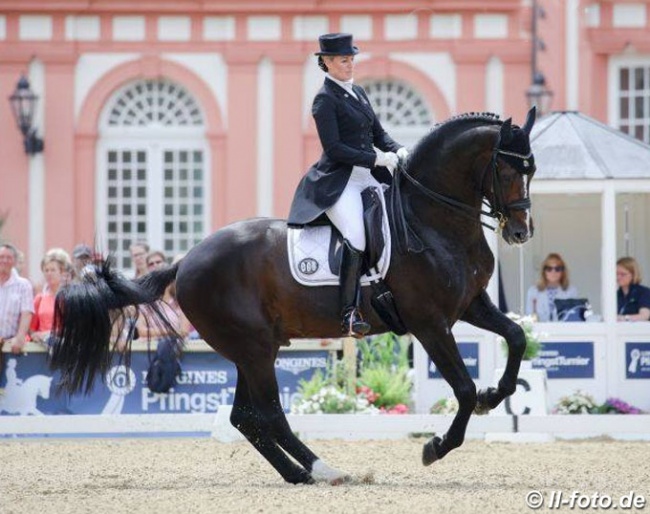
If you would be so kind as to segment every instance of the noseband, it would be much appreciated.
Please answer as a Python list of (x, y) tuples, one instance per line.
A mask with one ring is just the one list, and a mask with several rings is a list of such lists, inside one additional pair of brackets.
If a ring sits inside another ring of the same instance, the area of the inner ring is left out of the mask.
[[(529, 197), (506, 204), (502, 193), (498, 159), (498, 155), (504, 155), (522, 160), (522, 167), (527, 171), (516, 170), (523, 175), (527, 175), (529, 184), (534, 167), (530, 166), (532, 151), (525, 155), (500, 149), (501, 134), (498, 134), (491, 158), (483, 173), (483, 178), (480, 183), (484, 183), (486, 174), (491, 171), (492, 178), (493, 202), (486, 200), (486, 192), (482, 190), (483, 197), (482, 201), (490, 210), (474, 207), (428, 188), (407, 172), (402, 162), (399, 163), (394, 177), (390, 195), (390, 203), (393, 217), (398, 232), (401, 231), (402, 237), (398, 237), (398, 248), (401, 254), (403, 250), (419, 252), (424, 250), (425, 246), (406, 220), (401, 202), (400, 185), (402, 175), (414, 185), (417, 190), (429, 198), (454, 209), (460, 214), (474, 220), (478, 219), (480, 224), (493, 231), (502, 230), (506, 224), (512, 210), (528, 210), (531, 206), (531, 201)], [(493, 226), (479, 219), (481, 214), (498, 220), (498, 226)], [(409, 244), (409, 234), (412, 234), (419, 244), (417, 249), (411, 248)]]

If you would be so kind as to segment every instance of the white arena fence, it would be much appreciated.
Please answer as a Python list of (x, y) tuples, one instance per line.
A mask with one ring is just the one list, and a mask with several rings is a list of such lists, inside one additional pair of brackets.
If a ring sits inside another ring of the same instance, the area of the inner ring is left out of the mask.
[[(131, 370), (127, 380), (127, 371), (117, 362), (107, 378), (108, 386), (98, 383), (89, 396), (79, 395), (65, 400), (54, 395), (55, 381), (47, 367), (44, 349), (32, 343), (27, 346), (27, 355), (17, 357), (5, 352), (5, 367), (12, 358), (19, 384), (7, 384), (5, 374), (0, 374), (0, 388), (6, 387), (0, 399), (0, 437), (135, 436), (210, 435), (224, 441), (240, 439), (240, 435), (230, 426), (228, 420), (236, 378), (234, 366), (216, 354), (203, 341), (193, 341), (188, 344), (183, 360), (183, 373), (177, 386), (169, 394), (161, 395), (149, 392), (144, 380), (148, 362), (147, 343), (135, 343)], [(645, 369), (645, 343), (642, 335), (632, 338), (636, 354), (625, 357), (630, 347), (622, 344), (618, 358), (622, 373), (607, 373), (615, 365), (597, 354), (606, 351), (606, 345), (599, 343), (591, 347), (583, 345), (589, 339), (576, 333), (554, 337), (568, 340), (567, 344), (578, 343), (578, 352), (589, 350), (585, 355), (563, 361), (578, 364), (574, 369), (582, 377), (553, 379), (544, 366), (531, 370), (521, 369), (519, 390), (508, 403), (488, 416), (473, 416), (468, 427), (468, 437), (495, 440), (534, 441), (561, 438), (607, 437), (633, 439), (650, 439), (650, 415), (551, 415), (551, 408), (558, 397), (582, 389), (592, 394), (600, 401), (632, 386), (641, 390), (638, 396), (650, 404)], [(415, 434), (445, 433), (452, 420), (451, 416), (426, 414), (437, 400), (451, 396), (449, 386), (440, 378), (417, 342), (415, 348), (414, 415), (287, 415), (292, 428), (305, 439), (324, 438), (362, 439), (399, 438)], [(328, 356), (344, 347), (341, 340), (300, 340), (280, 352), (276, 365), (283, 405), (287, 410), (296, 392), (298, 381), (327, 366)], [(503, 361), (500, 347), (491, 334), (461, 326), (457, 337), (466, 363), (479, 387), (496, 384)], [(636, 356), (637, 378), (629, 378), (630, 360)], [(618, 380), (631, 382), (623, 387), (618, 387)], [(567, 367), (560, 367), (560, 375), (567, 373)], [(647, 411), (649, 405), (635, 404)]]

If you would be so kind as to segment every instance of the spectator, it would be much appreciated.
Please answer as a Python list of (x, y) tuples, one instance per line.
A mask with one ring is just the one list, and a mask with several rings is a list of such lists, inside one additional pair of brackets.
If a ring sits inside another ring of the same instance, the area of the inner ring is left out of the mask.
[(135, 274), (133, 278), (138, 278), (144, 275), (148, 272), (146, 259), (150, 249), (149, 245), (143, 241), (137, 241), (131, 245), (129, 249)]
[(650, 288), (641, 285), (641, 277), (640, 268), (636, 260), (631, 257), (623, 257), (617, 261), (616, 275), (619, 287), (617, 293), (617, 301), (618, 321), (646, 321), (650, 320)]
[(527, 294), (526, 307), (526, 315), (536, 315), (538, 321), (545, 322), (558, 320), (557, 311), (554, 301), (560, 299), (576, 298), (578, 294), (577, 289), (569, 284), (569, 273), (566, 265), (561, 256), (557, 253), (550, 253), (543, 262), (540, 273), (540, 278), (536, 285), (530, 287)]
[[(33, 313), (33, 287), (29, 280), (20, 277), (15, 268), (19, 254), (18, 250), (13, 245), (7, 243), (0, 245), (0, 357), (1, 359), (3, 343), (9, 345), (13, 354), (20, 354), (23, 349)], [(0, 361), (0, 370), (2, 365)]]
[[(181, 336), (186, 337), (191, 329), (189, 322), (182, 312), (177, 302), (174, 294), (175, 288), (175, 282), (166, 288), (162, 298), (156, 304), (166, 316), (168, 320), (171, 324)], [(139, 318), (137, 326), (138, 332), (141, 337), (150, 338), (163, 338), (171, 334), (162, 326), (155, 326), (149, 322), (150, 317), (150, 309), (145, 306), (142, 310), (143, 315)], [(152, 251), (147, 256), (146, 261), (147, 267), (150, 272), (156, 270), (163, 269), (168, 266), (167, 260), (165, 254), (161, 251)]]
[(74, 247), (72, 254), (73, 262), (74, 279), (78, 280), (81, 275), (81, 272), (84, 267), (92, 262), (94, 255), (94, 253), (91, 247), (85, 244), (79, 244)]
[(69, 255), (63, 249), (55, 248), (47, 252), (41, 262), (41, 269), (44, 275), (45, 283), (42, 292), (37, 295), (34, 300), (34, 315), (31, 320), (30, 333), (32, 340), (45, 345), (52, 329), (54, 316), (55, 298), (61, 286), (65, 285), (69, 279), (71, 267), (72, 267)]

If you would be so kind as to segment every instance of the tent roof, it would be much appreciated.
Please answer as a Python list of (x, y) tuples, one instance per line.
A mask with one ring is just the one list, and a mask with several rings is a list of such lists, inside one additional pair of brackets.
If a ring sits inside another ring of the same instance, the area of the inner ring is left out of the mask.
[(650, 146), (634, 138), (608, 126), (594, 119), (574, 111), (554, 112), (538, 120), (531, 133), (531, 147), (534, 153), (537, 170), (534, 179), (635, 179), (639, 178), (650, 179)]

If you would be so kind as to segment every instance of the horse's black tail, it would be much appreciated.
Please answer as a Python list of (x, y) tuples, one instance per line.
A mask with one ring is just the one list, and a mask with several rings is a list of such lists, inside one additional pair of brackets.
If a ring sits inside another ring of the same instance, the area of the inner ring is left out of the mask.
[(139, 311), (136, 306), (147, 303), (153, 313), (154, 323), (162, 325), (173, 334), (177, 334), (164, 315), (154, 302), (162, 296), (166, 287), (175, 279), (178, 264), (162, 270), (154, 271), (136, 280), (129, 280), (113, 269), (109, 259), (104, 259), (84, 268), (80, 282), (62, 288), (56, 296), (54, 324), (50, 341), (51, 347), (49, 360), (51, 368), (61, 372), (59, 389), (72, 394), (81, 390), (87, 394), (91, 391), (97, 375), (105, 377), (111, 363), (113, 350), (120, 343), (126, 365), (130, 364), (130, 350)]

